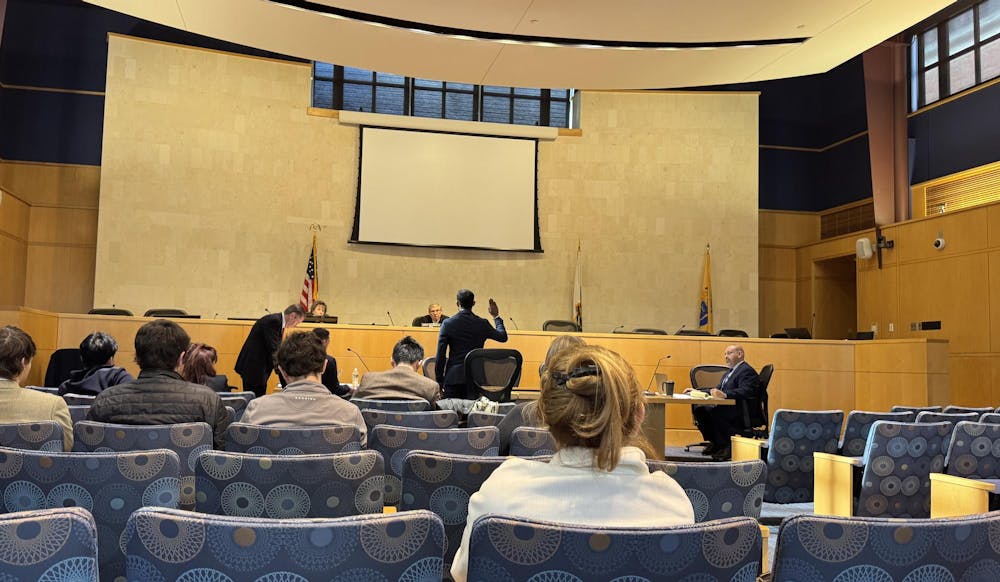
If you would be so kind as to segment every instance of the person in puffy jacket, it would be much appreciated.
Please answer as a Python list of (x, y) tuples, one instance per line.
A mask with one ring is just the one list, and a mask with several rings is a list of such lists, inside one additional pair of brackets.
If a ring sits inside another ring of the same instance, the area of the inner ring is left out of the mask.
[(79, 346), (83, 369), (72, 371), (70, 378), (64, 381), (59, 387), (59, 395), (71, 394), (95, 395), (112, 386), (134, 380), (133, 376), (123, 368), (115, 365), (114, 359), (118, 349), (118, 344), (114, 337), (98, 330), (85, 337)]

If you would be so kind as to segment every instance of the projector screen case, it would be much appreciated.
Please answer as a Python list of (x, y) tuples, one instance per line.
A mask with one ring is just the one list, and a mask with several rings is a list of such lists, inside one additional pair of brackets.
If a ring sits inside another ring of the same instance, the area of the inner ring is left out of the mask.
[(537, 139), (503, 137), (362, 126), (360, 130), (360, 155), (357, 204), (351, 242), (433, 247), (541, 252), (537, 206)]

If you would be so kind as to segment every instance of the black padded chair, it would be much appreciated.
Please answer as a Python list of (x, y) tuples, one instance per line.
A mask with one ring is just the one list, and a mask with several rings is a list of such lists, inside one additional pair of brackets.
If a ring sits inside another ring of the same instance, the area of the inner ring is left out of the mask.
[[(767, 438), (769, 430), (768, 424), (770, 417), (768, 405), (768, 386), (772, 377), (774, 370), (773, 364), (767, 364), (761, 368), (759, 375), (761, 387), (761, 396), (759, 400), (741, 400), (740, 403), (743, 419), (743, 425), (745, 428), (741, 436), (760, 439)], [(752, 416), (752, 407), (759, 406), (761, 417), (764, 423), (755, 425), (754, 426)]]
[(714, 334), (706, 331), (694, 329), (681, 329), (676, 331), (674, 335), (679, 336), (713, 336)]
[(171, 308), (155, 308), (147, 310), (144, 314), (145, 317), (167, 318), (170, 317), (185, 317), (189, 315), (187, 312), (181, 309)]
[(723, 337), (750, 337), (746, 331), (738, 329), (721, 329), (717, 334), (718, 336)]
[(117, 308), (94, 308), (89, 310), (87, 314), (99, 315), (122, 316), (126, 316), (130, 317), (134, 315), (131, 311), (125, 309)]
[(636, 328), (631, 331), (635, 334), (654, 335), (668, 335), (667, 331), (665, 330), (654, 328)]
[[(719, 386), (723, 377), (731, 370), (728, 366), (720, 365), (699, 365), (691, 368), (689, 374), (690, 383), (692, 388), (702, 390)], [(684, 450), (689, 452), (693, 446), (707, 447), (710, 443), (703, 441), (685, 445)]]
[(62, 382), (70, 378), (72, 371), (79, 370), (83, 368), (80, 352), (79, 348), (65, 348), (55, 350), (50, 357), (46, 370), (44, 383), (46, 387), (56, 387), (60, 386)]
[(523, 356), (519, 351), (510, 349), (482, 348), (470, 351), (465, 358), (464, 365), (467, 393), (473, 395), (484, 396), (493, 401), (504, 402), (509, 401), (512, 389), (519, 384), (523, 362)]
[(575, 322), (567, 320), (548, 320), (543, 323), (542, 328), (543, 331), (570, 332), (579, 332), (582, 330)]
[(772, 333), (770, 336), (771, 339), (788, 339), (789, 337), (787, 333), (781, 332), (777, 332), (779, 333)]
[(436, 356), (432, 356), (424, 359), (422, 363), (422, 372), (424, 376), (433, 380), (436, 380)]

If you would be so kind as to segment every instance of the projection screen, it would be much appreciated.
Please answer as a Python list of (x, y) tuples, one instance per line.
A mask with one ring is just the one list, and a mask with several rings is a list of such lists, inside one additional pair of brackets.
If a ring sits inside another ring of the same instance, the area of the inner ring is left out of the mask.
[(351, 242), (541, 252), (538, 230), (536, 173), (537, 157), (537, 140), (529, 139), (379, 128), (362, 126), (361, 131), (359, 182), (355, 219)]

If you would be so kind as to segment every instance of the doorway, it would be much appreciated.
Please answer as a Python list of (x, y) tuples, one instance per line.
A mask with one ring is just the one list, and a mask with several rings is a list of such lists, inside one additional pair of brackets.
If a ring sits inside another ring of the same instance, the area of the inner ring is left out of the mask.
[(856, 257), (851, 255), (813, 262), (813, 274), (814, 290), (813, 303), (814, 309), (812, 331), (813, 337), (819, 339), (840, 339), (853, 338), (857, 328), (857, 290)]

